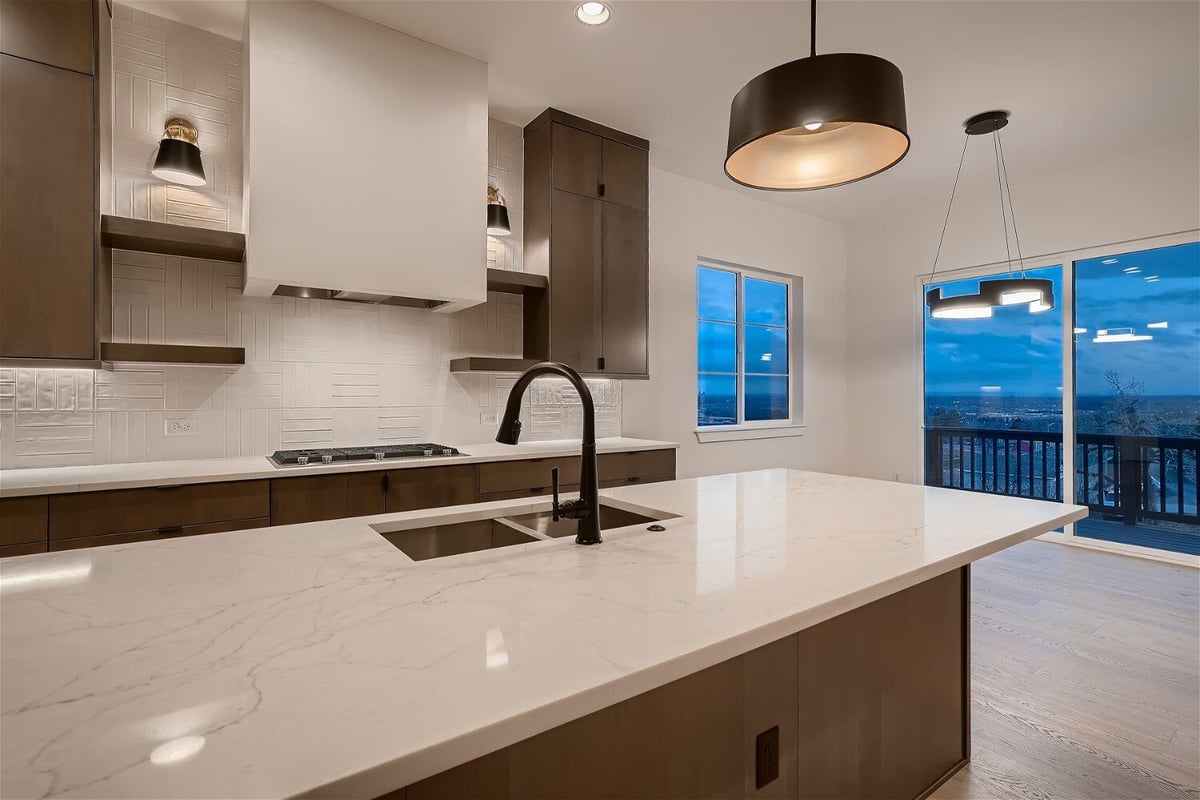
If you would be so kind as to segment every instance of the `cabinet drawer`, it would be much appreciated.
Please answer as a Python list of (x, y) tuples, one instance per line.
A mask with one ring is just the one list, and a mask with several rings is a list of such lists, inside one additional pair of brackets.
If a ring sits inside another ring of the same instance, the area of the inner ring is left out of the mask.
[(0, 499), (0, 546), (17, 545), (47, 541), (48, 521), (47, 523), (48, 496)]
[(388, 512), (403, 511), (475, 503), (477, 499), (477, 470), (474, 464), (457, 466), (430, 467), (395, 470), (387, 472), (386, 508)]
[[(549, 496), (552, 492), (552, 486), (478, 494), (478, 502), (486, 502), (544, 496)], [(560, 484), (560, 493), (564, 494), (575, 493), (579, 491), (579, 484)], [(626, 481), (620, 481), (619, 484), (615, 483), (613, 485), (626, 485)], [(601, 481), (600, 488), (609, 488)]]
[(44, 553), (48, 551), (48, 546), (46, 540), (34, 543), (15, 544), (9, 545), (0, 545), (0, 558), (14, 556)]
[(151, 531), (166, 527), (200, 525), (209, 523), (268, 518), (270, 513), (270, 488), (268, 480), (230, 482), (168, 486), (51, 496), (49, 506), (49, 536), (51, 541), (115, 533)]
[(249, 529), (269, 527), (270, 519), (266, 517), (214, 523), (166, 527), (154, 530), (60, 539), (52, 541), (49, 550), (56, 551), (140, 542)]
[(384, 472), (364, 472), (276, 479), (271, 481), (271, 524), (282, 525), (384, 513)]
[(53, 66), (91, 75), (94, 71), (94, 39), (93, 26), (94, 0), (0, 0), (0, 52)]
[(599, 479), (603, 482), (635, 482), (652, 479), (667, 480), (675, 478), (675, 451), (671, 449), (604, 454), (599, 457)]
[(560, 482), (563, 486), (580, 483), (580, 460), (578, 456), (513, 461), (487, 463), (479, 465), (479, 491), (481, 495), (502, 492), (521, 492), (527, 494), (549, 493), (552, 485), (552, 469), (557, 466), (560, 471)]

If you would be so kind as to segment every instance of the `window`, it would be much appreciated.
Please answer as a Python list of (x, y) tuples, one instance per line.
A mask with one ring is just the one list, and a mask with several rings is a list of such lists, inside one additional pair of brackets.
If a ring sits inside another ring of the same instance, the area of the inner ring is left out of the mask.
[(761, 427), (790, 423), (791, 418), (791, 368), (790, 331), (792, 301), (791, 280), (785, 277), (752, 272), (737, 267), (700, 265), (697, 271), (697, 339), (698, 345), (697, 420), (700, 427), (740, 426)]

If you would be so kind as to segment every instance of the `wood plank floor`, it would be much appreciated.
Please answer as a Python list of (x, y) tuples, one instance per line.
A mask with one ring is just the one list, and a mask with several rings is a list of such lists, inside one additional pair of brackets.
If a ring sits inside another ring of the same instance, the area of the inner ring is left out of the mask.
[(972, 762), (935, 793), (937, 800), (1000, 800), (1032, 798), (1050, 800), (1138, 800), (1200, 797), (1200, 573), (1193, 569), (1033, 540), (973, 564), (972, 601)]

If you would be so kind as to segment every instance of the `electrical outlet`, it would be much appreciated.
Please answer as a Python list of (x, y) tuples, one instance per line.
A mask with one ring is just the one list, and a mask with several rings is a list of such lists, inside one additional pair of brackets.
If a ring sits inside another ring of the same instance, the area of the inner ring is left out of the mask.
[(188, 435), (193, 433), (195, 426), (194, 419), (190, 418), (183, 418), (179, 419), (169, 419), (165, 420), (165, 435), (169, 436)]
[(484, 411), (480, 413), (480, 425), (497, 425), (499, 421), (497, 411)]
[(900, 482), (900, 473), (898, 472), (894, 472), (893, 476), (893, 480), (896, 482)]
[(780, 728), (776, 726), (760, 734), (756, 738), (755, 788), (760, 789), (777, 779), (779, 775)]

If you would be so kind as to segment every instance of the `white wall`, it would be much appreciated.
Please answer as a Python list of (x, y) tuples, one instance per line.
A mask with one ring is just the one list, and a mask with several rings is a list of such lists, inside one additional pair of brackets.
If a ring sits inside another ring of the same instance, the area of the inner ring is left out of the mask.
[[(650, 380), (625, 382), (623, 415), (625, 435), (679, 441), (678, 474), (685, 477), (775, 466), (785, 466), (839, 472), (845, 469), (847, 422), (846, 406), (845, 329), (846, 294), (844, 237), (841, 227), (792, 210), (654, 168), (650, 169)], [(696, 259), (711, 258), (803, 277), (803, 393), (805, 433), (802, 437), (699, 444), (696, 439)]]
[[(894, 219), (851, 227), (848, 231), (849, 293), (849, 417), (849, 472), (860, 476), (921, 482), (918, 365), (922, 308), (915, 276), (929, 273), (946, 209), (944, 202), (898, 213)], [(1009, 166), (1014, 203), (1024, 254), (1048, 254), (1177, 232), (1200, 227), (1200, 160), (1195, 136), (1074, 170), (1045, 175), (1023, 174), (1018, 163)], [(986, 175), (964, 173), (938, 271), (1001, 262), (1005, 256), (993, 173)]]

